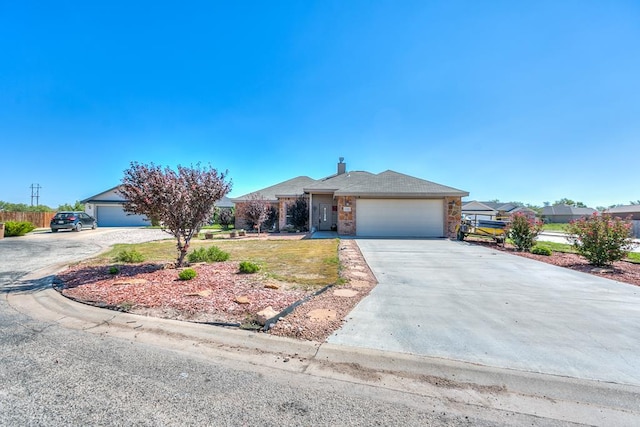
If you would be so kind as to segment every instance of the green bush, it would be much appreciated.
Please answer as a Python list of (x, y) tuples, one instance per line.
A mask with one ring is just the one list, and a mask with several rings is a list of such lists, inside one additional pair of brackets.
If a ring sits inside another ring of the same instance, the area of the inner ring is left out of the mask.
[(542, 230), (542, 222), (536, 219), (531, 219), (521, 213), (517, 213), (513, 215), (507, 230), (508, 236), (518, 251), (529, 251), (534, 245), (538, 236)]
[(130, 250), (123, 250), (118, 253), (115, 258), (115, 261), (119, 262), (132, 263), (139, 263), (144, 261), (144, 257), (141, 253), (134, 249)]
[(118, 267), (116, 266), (111, 266), (109, 269), (109, 274), (114, 275), (119, 273), (120, 271)]
[(188, 254), (188, 260), (190, 263), (203, 262), (221, 262), (226, 261), (230, 258), (230, 254), (222, 250), (216, 246), (211, 246), (208, 248), (199, 248), (195, 250)]
[(531, 253), (534, 254), (547, 256), (551, 256), (552, 254), (552, 250), (547, 247), (541, 246), (536, 246), (531, 249)]
[(195, 270), (190, 268), (189, 268), (182, 270), (179, 274), (179, 279), (184, 281), (194, 279), (197, 275), (197, 274)]
[(260, 266), (254, 263), (247, 261), (242, 261), (239, 265), (239, 269), (241, 273), (248, 274), (256, 273), (256, 272), (260, 270)]
[(16, 221), (8, 221), (4, 223), (5, 228), (4, 229), (4, 237), (22, 236), (32, 231), (36, 228), (31, 222), (21, 221), (20, 222)]
[(566, 230), (570, 235), (570, 239), (577, 252), (595, 266), (607, 266), (626, 257), (629, 251), (635, 246), (632, 239), (632, 225), (630, 221), (626, 221), (619, 218), (615, 218), (605, 214), (600, 216), (595, 214), (590, 217), (571, 222)]

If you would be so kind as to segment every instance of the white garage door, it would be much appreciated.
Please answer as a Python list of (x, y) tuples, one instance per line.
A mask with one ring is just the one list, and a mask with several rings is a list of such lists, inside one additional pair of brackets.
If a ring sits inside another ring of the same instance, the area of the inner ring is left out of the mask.
[(106, 227), (145, 226), (150, 225), (150, 221), (145, 220), (146, 217), (142, 215), (127, 215), (119, 205), (112, 205), (108, 206), (97, 206), (97, 212), (96, 217), (99, 227)]
[(444, 201), (440, 199), (358, 199), (356, 206), (356, 236), (371, 237), (444, 237)]

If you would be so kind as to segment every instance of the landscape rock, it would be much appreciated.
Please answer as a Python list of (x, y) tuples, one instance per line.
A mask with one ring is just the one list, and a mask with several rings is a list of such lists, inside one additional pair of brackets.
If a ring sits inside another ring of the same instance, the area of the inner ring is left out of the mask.
[(234, 301), (239, 304), (250, 304), (250, 301), (248, 297), (246, 296), (239, 296), (235, 297)]
[(269, 320), (275, 317), (278, 313), (278, 312), (274, 310), (271, 306), (267, 307), (256, 314), (256, 320), (259, 324), (264, 326), (267, 322)]

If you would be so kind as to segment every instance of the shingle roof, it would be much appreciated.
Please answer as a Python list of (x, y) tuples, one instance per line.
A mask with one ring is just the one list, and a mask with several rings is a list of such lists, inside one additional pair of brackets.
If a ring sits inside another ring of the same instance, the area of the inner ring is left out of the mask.
[(233, 208), (234, 204), (232, 200), (226, 196), (223, 197), (223, 198), (214, 203), (214, 206), (221, 208)]
[(582, 208), (571, 206), (564, 204), (559, 205), (547, 206), (543, 208), (542, 214), (546, 216), (557, 215), (590, 215), (597, 211), (591, 208)]
[(376, 175), (365, 171), (353, 171), (336, 175), (321, 179), (309, 185), (305, 186), (305, 191), (310, 192), (317, 193), (325, 191), (332, 193), (345, 187), (356, 184), (361, 184), (369, 180)]
[(251, 195), (256, 194), (260, 194), (265, 199), (269, 201), (277, 201), (278, 196), (298, 196), (304, 194), (304, 188), (317, 181), (307, 176), (299, 176), (272, 186), (235, 198), (230, 199), (234, 202), (240, 202), (248, 200)]
[(610, 214), (621, 213), (640, 213), (640, 205), (625, 205), (623, 206), (618, 206), (606, 209), (605, 213), (612, 213)]
[(468, 196), (469, 193), (464, 191), (407, 175), (388, 170), (376, 175), (364, 176), (351, 182), (346, 180), (345, 185), (333, 194), (338, 195), (372, 196), (395, 197), (433, 197), (456, 196), (461, 197)]

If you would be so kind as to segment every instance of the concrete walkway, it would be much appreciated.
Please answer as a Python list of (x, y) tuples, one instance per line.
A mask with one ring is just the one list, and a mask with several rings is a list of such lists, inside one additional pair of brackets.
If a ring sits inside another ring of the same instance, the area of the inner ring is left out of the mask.
[(329, 343), (458, 360), (492, 366), (640, 386), (640, 288), (462, 242), (443, 240), (366, 240), (358, 239), (358, 243), (366, 259), (379, 281), (378, 287), (350, 313), (347, 323), (329, 339)]

